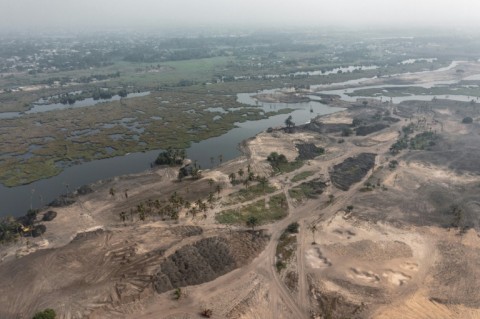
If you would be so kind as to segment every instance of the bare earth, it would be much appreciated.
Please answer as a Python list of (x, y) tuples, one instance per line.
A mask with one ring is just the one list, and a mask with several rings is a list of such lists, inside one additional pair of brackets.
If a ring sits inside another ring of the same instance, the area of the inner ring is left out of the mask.
[[(201, 179), (177, 181), (177, 168), (160, 168), (142, 174), (122, 177), (93, 185), (94, 192), (80, 197), (74, 205), (56, 209), (58, 217), (46, 223), (47, 231), (42, 237), (22, 239), (16, 243), (0, 247), (0, 318), (31, 318), (36, 311), (46, 308), (54, 308), (60, 318), (202, 318), (201, 311), (210, 308), (215, 318), (480, 318), (480, 222), (479, 177), (480, 141), (479, 106), (437, 100), (427, 112), (414, 105), (370, 104), (366, 108), (350, 107), (344, 112), (317, 119), (324, 124), (349, 124), (359, 114), (389, 111), (399, 121), (382, 130), (363, 136), (342, 137), (342, 132), (322, 133), (299, 128), (293, 134), (278, 130), (262, 133), (242, 145), (245, 155), (204, 173)], [(222, 187), (207, 212), (192, 217), (184, 207), (177, 221), (150, 215), (145, 221), (122, 221), (118, 215), (123, 211), (128, 212), (151, 199), (167, 199), (175, 192), (192, 202), (207, 198), (212, 189), (209, 179)], [(234, 209), (263, 198), (268, 202), (271, 196), (285, 193), (288, 216), (278, 221), (261, 225), (253, 232), (243, 224), (229, 226), (218, 223), (214, 216), (225, 209)], [(374, 168), (345, 192), (337, 188), (328, 180), (334, 166), (362, 153), (376, 153)], [(228, 175), (241, 169), (247, 171), (248, 166), (257, 176), (266, 176), (276, 189), (272, 194), (262, 194), (247, 203), (230, 203), (227, 196), (245, 187), (242, 183), (231, 185)], [(325, 154), (308, 161), (296, 171), (272, 176), (272, 168), (265, 158), (273, 151), (284, 154), (290, 162), (299, 155), (295, 144), (312, 143), (327, 150)], [(414, 136), (425, 131), (435, 131), (438, 136), (435, 144), (424, 150), (404, 150), (393, 156), (388, 149), (398, 139), (402, 126), (414, 123)], [(293, 254), (280, 271), (275, 267), (277, 246), (286, 227), (294, 221), (300, 224)], [(289, 190), (303, 182), (322, 179), (328, 186), (319, 197), (300, 200), (291, 198)], [(453, 70), (445, 73), (427, 73), (423, 79), (443, 80), (458, 76)], [(304, 180), (293, 183), (290, 178), (307, 171), (314, 172)], [(461, 124), (463, 116), (472, 116), (474, 124)], [(177, 301), (172, 291), (180, 286), (182, 294)], [(452, 216), (451, 205), (460, 207), (461, 213)], [(401, 117), (405, 109), (412, 112), (412, 117)], [(399, 162), (396, 168), (388, 167), (391, 160)], [(117, 190), (114, 196), (109, 194), (110, 187)]]

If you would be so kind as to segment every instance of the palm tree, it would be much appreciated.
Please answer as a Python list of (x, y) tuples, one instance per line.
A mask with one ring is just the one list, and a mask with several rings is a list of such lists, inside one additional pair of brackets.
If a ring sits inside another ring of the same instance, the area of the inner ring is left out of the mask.
[(214, 183), (214, 180), (210, 178), (209, 180), (208, 178), (208, 183), (210, 187), (211, 189)]
[(316, 224), (312, 224), (308, 227), (309, 229), (312, 233), (313, 240), (312, 244), (316, 244), (315, 238), (315, 234), (318, 229)]
[(123, 223), (125, 224), (126, 219), (127, 217), (127, 213), (123, 211), (120, 213), (119, 214), (119, 215)]
[(229, 178), (232, 184), (234, 183), (236, 178), (236, 174), (233, 172), (229, 174)]
[(210, 192), (207, 200), (208, 202), (208, 203), (212, 204), (214, 201), (214, 196), (212, 192)]
[(139, 215), (139, 219), (142, 221), (145, 221), (145, 208), (143, 204), (144, 203), (137, 205), (137, 211)]
[(268, 181), (266, 177), (262, 177), (259, 179), (259, 183), (262, 188), (264, 195), (265, 195), (266, 188), (268, 184)]
[(222, 189), (221, 185), (217, 184), (216, 187), (216, 191), (218, 196), (219, 196)]
[(285, 123), (288, 129), (289, 128), (295, 126), (295, 124), (292, 120), (292, 116), (290, 115), (285, 121)]
[(244, 173), (244, 171), (241, 167), (238, 171), (238, 175), (241, 177), (243, 177)]
[(198, 212), (198, 210), (196, 206), (193, 206), (189, 211), (189, 212), (192, 216), (192, 218), (195, 218)]
[(246, 189), (248, 189), (248, 187), (250, 183), (249, 179), (245, 179), (243, 183)]

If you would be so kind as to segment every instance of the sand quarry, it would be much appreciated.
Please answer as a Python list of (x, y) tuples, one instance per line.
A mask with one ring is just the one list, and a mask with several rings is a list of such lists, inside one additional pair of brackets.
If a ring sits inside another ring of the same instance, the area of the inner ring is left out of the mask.
[[(22, 238), (18, 242), (0, 247), (0, 318), (31, 318), (33, 313), (44, 308), (55, 308), (59, 318), (203, 318), (202, 311), (211, 309), (211, 318), (436, 318), (480, 318), (480, 239), (479, 234), (480, 192), (480, 108), (465, 103), (446, 101), (429, 102), (428, 111), (413, 102), (397, 105), (372, 101), (366, 106), (336, 102), (348, 110), (316, 120), (317, 127), (299, 127), (291, 134), (280, 128), (263, 133), (241, 144), (245, 155), (202, 173), (202, 179), (177, 181), (178, 168), (158, 168), (142, 174), (121, 177), (92, 185), (92, 193), (77, 197), (74, 204), (53, 209), (59, 215), (53, 220), (45, 223), (48, 232), (37, 238)], [(243, 223), (220, 224), (215, 217), (225, 210), (238, 210), (260, 199), (268, 203), (273, 196), (284, 194), (286, 217), (259, 225), (253, 230)], [(193, 203), (202, 199), (205, 203), (212, 192), (216, 198), (194, 217), (188, 208), (179, 208), (178, 219), (149, 215), (143, 220), (122, 220), (119, 213), (132, 211), (142, 205), (153, 210), (155, 200), (166, 202), (174, 193)], [(266, 177), (274, 190), (236, 203), (229, 196), (246, 187), (243, 183), (230, 183), (229, 175), (241, 169)], [(325, 154), (304, 160), (304, 165), (289, 173), (275, 174), (265, 158), (273, 151), (284, 154), (290, 162), (299, 156), (297, 144), (311, 144), (325, 149)], [(413, 132), (409, 136), (435, 131), (434, 143), (428, 143), (424, 149), (404, 149), (393, 155), (389, 148), (402, 136), (402, 127), (411, 125)], [(385, 119), (388, 114), (388, 127), (363, 136), (343, 136), (342, 128), (360, 116), (367, 127)], [(318, 195), (292, 198), (290, 189), (312, 180), (324, 181), (325, 187)], [(338, 166), (349, 158), (358, 159), (360, 154), (374, 154), (372, 163), (364, 163), (365, 171), (356, 168), (359, 164)], [(299, 223), (298, 233), (284, 235), (285, 228), (294, 221)], [(338, 188), (333, 176), (341, 176), (348, 187)], [(277, 254), (277, 246), (286, 241), (288, 253)], [(472, 116), (474, 124), (461, 124), (464, 116)], [(306, 177), (298, 182), (291, 179), (303, 172)], [(175, 295), (176, 288), (180, 288), (180, 297)]]

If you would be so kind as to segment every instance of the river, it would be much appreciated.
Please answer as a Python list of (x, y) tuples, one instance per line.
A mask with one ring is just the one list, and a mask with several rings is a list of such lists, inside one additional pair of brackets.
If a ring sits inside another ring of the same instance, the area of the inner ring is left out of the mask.
[[(43, 207), (61, 194), (65, 194), (68, 190), (74, 190), (83, 185), (88, 184), (104, 179), (108, 179), (121, 175), (139, 173), (148, 169), (161, 150), (153, 150), (84, 163), (68, 167), (59, 175), (46, 179), (40, 180), (30, 184), (9, 188), (0, 184), (1, 203), (0, 210), (0, 216), (12, 215), (16, 216), (23, 215), (30, 207), (35, 208)], [(305, 123), (318, 115), (329, 114), (343, 109), (330, 107), (314, 101), (306, 103), (287, 104), (283, 103), (258, 103), (248, 94), (239, 94), (238, 100), (243, 103), (257, 106), (262, 108), (266, 111), (272, 111), (287, 108), (295, 109), (291, 113), (272, 116), (266, 119), (236, 123), (236, 127), (221, 136), (211, 138), (191, 145), (187, 150), (188, 158), (194, 159), (204, 168), (212, 168), (211, 159), (213, 156), (218, 163), (218, 155), (222, 155), (225, 162), (241, 155), (237, 145), (242, 141), (270, 127), (282, 126), (288, 115), (292, 115), (293, 121), (299, 124)]]
[[(133, 153), (129, 155), (94, 161), (68, 167), (60, 174), (50, 178), (37, 181), (28, 185), (8, 188), (0, 184), (1, 203), (0, 210), (0, 216), (11, 215), (22, 215), (31, 207), (35, 208), (42, 207), (69, 189), (73, 190), (83, 185), (92, 183), (104, 179), (108, 179), (121, 175), (138, 173), (149, 169), (150, 165), (161, 150), (154, 150), (145, 152)], [(211, 157), (218, 161), (218, 155), (222, 155), (224, 162), (239, 156), (238, 143), (270, 127), (281, 126), (288, 115), (292, 115), (293, 121), (298, 124), (306, 123), (318, 115), (330, 114), (342, 110), (341, 108), (330, 107), (315, 101), (294, 104), (257, 102), (252, 96), (258, 93), (242, 93), (237, 95), (238, 102), (263, 108), (265, 112), (287, 108), (295, 109), (291, 113), (273, 116), (266, 119), (236, 123), (236, 127), (221, 136), (211, 138), (191, 145), (187, 150), (188, 157), (195, 160), (204, 168), (212, 168)], [(362, 97), (345, 95), (359, 89), (376, 88), (401, 87), (401, 85), (380, 85), (337, 89), (341, 87), (356, 85), (375, 78), (360, 79), (325, 85), (311, 86), (316, 92), (339, 95), (343, 100), (353, 102)], [(397, 103), (407, 100), (431, 100), (434, 96), (424, 95), (413, 95), (392, 98), (393, 103)], [(440, 81), (425, 83), (420, 85), (410, 84), (405, 86), (413, 86), (430, 87), (458, 82), (458, 81)], [(471, 101), (471, 97), (456, 95), (443, 96), (437, 95), (436, 98), (444, 98), (462, 101)], [(432, 72), (437, 72), (449, 70), (457, 66), (460, 62), (454, 61), (450, 66)], [(259, 93), (270, 93), (276, 90), (267, 90)], [(385, 101), (391, 99), (388, 97), (382, 97)], [(380, 95), (374, 98), (380, 99)]]

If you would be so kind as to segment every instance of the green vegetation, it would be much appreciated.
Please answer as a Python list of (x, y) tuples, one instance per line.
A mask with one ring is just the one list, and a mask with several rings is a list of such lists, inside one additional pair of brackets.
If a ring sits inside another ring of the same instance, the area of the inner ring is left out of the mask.
[(298, 182), (307, 178), (315, 174), (315, 172), (313, 171), (307, 171), (300, 173), (294, 176), (291, 180), (294, 183)]
[(174, 149), (170, 147), (167, 150), (160, 153), (155, 161), (156, 166), (157, 165), (168, 165), (172, 166), (176, 165), (180, 165), (186, 157), (186, 151), (183, 149)]
[(437, 137), (434, 132), (424, 132), (419, 134), (418, 134), (410, 140), (410, 149), (415, 150), (424, 150), (435, 145)]
[[(31, 38), (20, 41), (6, 41), (0, 51), (0, 112), (25, 111), (32, 107), (32, 103), (40, 99), (68, 104), (90, 97), (97, 99), (108, 98), (115, 94), (125, 97), (128, 93), (150, 91), (151, 95), (102, 103), (90, 107), (72, 108), (51, 112), (25, 114), (15, 119), (2, 119), (0, 130), (0, 182), (8, 186), (16, 186), (59, 174), (66, 165), (123, 155), (130, 152), (172, 148), (186, 148), (190, 143), (221, 135), (234, 127), (236, 122), (259, 119), (292, 111), (286, 109), (264, 114), (261, 109), (236, 103), (236, 93), (284, 87), (286, 83), (297, 89), (306, 88), (314, 84), (325, 84), (376, 76), (433, 69), (448, 65), (453, 57), (457, 59), (464, 54), (461, 47), (442, 37), (435, 37), (435, 51), (423, 48), (420, 54), (438, 55), (442, 50), (459, 53), (441, 56), (433, 62), (420, 61), (410, 64), (402, 64), (405, 43), (399, 39), (394, 43), (381, 37), (361, 38), (363, 42), (353, 41), (350, 33), (339, 32), (333, 37), (320, 37), (316, 40), (309, 34), (252, 34), (239, 37), (205, 35), (201, 38), (166, 38), (123, 33), (104, 36), (82, 37), (73, 50), (69, 38)], [(299, 71), (330, 71), (341, 66), (362, 65), (379, 65), (378, 69), (335, 72), (327, 75), (294, 74)], [(275, 168), (278, 173), (291, 171), (301, 166), (301, 162), (281, 163)], [(477, 96), (478, 88), (450, 88), (453, 93)], [(294, 127), (293, 118), (287, 118), (286, 127)], [(207, 108), (222, 108), (225, 112), (209, 112)], [(340, 44), (344, 48), (331, 55)], [(379, 56), (377, 52), (392, 52)]]
[[(221, 135), (234, 127), (236, 122), (266, 118), (276, 113), (265, 113), (260, 109), (243, 105), (237, 102), (234, 96), (208, 95), (199, 99), (197, 94), (170, 92), (161, 92), (147, 96), (106, 103), (96, 106), (67, 109), (59, 111), (25, 115), (19, 118), (2, 120), (4, 124), (0, 128), (0, 143), (2, 150), (0, 157), (0, 181), (7, 186), (16, 186), (59, 174), (63, 169), (64, 163), (88, 161), (122, 155), (129, 153), (155, 149), (186, 148), (190, 142), (197, 142), (215, 136)], [(227, 113), (206, 111), (210, 107), (218, 107), (224, 109), (235, 108)], [(222, 121), (214, 120), (214, 116), (222, 116)], [(280, 112), (290, 112), (289, 109)], [(30, 148), (33, 143), (35, 148)]]
[(352, 129), (348, 128), (344, 128), (342, 131), (342, 136), (347, 137), (352, 135), (353, 133)]
[(230, 224), (245, 225), (249, 217), (254, 216), (258, 219), (258, 224), (263, 224), (279, 220), (287, 216), (288, 212), (288, 208), (285, 196), (284, 194), (271, 196), (267, 206), (263, 199), (237, 209), (224, 210), (216, 215), (216, 219), (219, 223), (226, 224)]
[(205, 308), (201, 311), (201, 315), (206, 318), (211, 318), (213, 314), (213, 310), (209, 308)]
[(49, 308), (48, 308), (44, 310), (36, 313), (32, 318), (33, 319), (54, 319), (56, 318), (56, 314), (54, 310)]
[[(390, 152), (393, 154), (398, 154), (402, 150), (408, 148), (412, 150), (424, 150), (429, 148), (435, 145), (438, 137), (435, 133), (430, 131), (417, 134), (417, 135), (409, 139), (409, 135), (414, 132), (414, 126), (415, 125), (411, 124), (402, 128), (403, 135), (390, 147)], [(394, 164), (391, 164), (390, 167), (391, 169)]]
[(21, 225), (17, 220), (12, 217), (6, 217), (0, 219), (0, 243), (8, 243), (17, 240), (20, 234)]
[(466, 124), (470, 124), (473, 123), (473, 119), (470, 117), (465, 117), (464, 119), (463, 117), (462, 123)]
[(393, 170), (397, 168), (398, 164), (399, 164), (397, 160), (392, 160), (388, 163), (390, 164), (388, 165), (391, 170)]
[(296, 235), (291, 231), (287, 228), (282, 234), (276, 248), (276, 257), (277, 261), (275, 265), (278, 272), (286, 268), (288, 262), (290, 261), (296, 250), (297, 240)]
[(288, 232), (292, 234), (294, 233), (298, 233), (299, 226), (300, 226), (298, 222), (294, 222), (290, 224), (289, 224), (286, 229), (286, 232)]
[(276, 152), (272, 152), (267, 158), (267, 160), (271, 165), (275, 172), (280, 174), (284, 173), (288, 173), (298, 169), (303, 166), (303, 161), (299, 160), (296, 160), (292, 162), (288, 162), (284, 154), (279, 154)]
[(276, 188), (267, 183), (266, 184), (258, 183), (247, 188), (242, 189), (237, 192), (230, 194), (228, 202), (231, 203), (239, 203), (249, 201), (263, 195), (272, 193), (276, 191)]
[(323, 191), (326, 186), (324, 182), (319, 179), (315, 179), (309, 182), (305, 182), (297, 186), (290, 189), (288, 194), (294, 199), (300, 201), (306, 198), (309, 199), (313, 199), (318, 198), (319, 195), (323, 193)]
[(183, 294), (181, 288), (176, 288), (174, 291), (174, 297), (177, 301), (178, 300), (182, 297)]
[(249, 216), (246, 221), (246, 226), (252, 228), (253, 231), (257, 225), (258, 225), (259, 221), (257, 217), (252, 215), (253, 216)]

